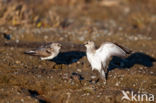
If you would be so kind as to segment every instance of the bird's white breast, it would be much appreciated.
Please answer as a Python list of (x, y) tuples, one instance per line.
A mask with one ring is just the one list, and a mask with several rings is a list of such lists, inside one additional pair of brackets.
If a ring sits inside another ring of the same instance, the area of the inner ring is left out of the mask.
[(100, 71), (102, 67), (101, 66), (101, 60), (97, 54), (95, 53), (96, 54), (88, 53), (87, 52), (87, 57), (90, 64), (91, 64), (92, 70), (96, 69), (96, 70)]

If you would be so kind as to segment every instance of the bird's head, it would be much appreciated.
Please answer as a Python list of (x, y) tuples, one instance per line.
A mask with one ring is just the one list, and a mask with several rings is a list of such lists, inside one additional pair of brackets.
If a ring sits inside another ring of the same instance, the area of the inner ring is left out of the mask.
[(90, 48), (95, 47), (95, 45), (93, 41), (88, 41), (84, 43), (84, 45), (86, 48)]
[(60, 50), (62, 46), (60, 43), (52, 43), (51, 46), (52, 48), (56, 48), (56, 49)]

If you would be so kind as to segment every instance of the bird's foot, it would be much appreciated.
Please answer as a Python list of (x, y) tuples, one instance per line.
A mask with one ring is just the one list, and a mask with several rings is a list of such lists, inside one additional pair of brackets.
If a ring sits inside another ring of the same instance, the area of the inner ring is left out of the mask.
[(105, 86), (107, 82), (106, 81), (105, 79), (103, 83)]
[(101, 81), (105, 86), (107, 82), (106, 78), (101, 77)]

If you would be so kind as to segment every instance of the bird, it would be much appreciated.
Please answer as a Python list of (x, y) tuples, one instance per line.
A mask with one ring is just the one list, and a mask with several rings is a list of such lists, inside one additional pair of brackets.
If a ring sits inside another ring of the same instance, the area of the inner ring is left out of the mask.
[(62, 45), (59, 43), (49, 43), (45, 45), (43, 45), (40, 47), (34, 50), (26, 51), (25, 54), (31, 54), (29, 55), (39, 56), (41, 60), (50, 60), (56, 57), (59, 53)]
[(84, 43), (84, 45), (86, 48), (86, 52), (87, 58), (89, 62), (91, 65), (92, 71), (96, 70), (96, 72), (97, 70), (99, 74), (100, 72), (100, 77), (101, 77), (103, 81), (104, 79), (104, 84), (106, 84), (106, 82), (108, 71), (107, 73), (108, 69), (107, 71), (108, 67), (108, 64), (113, 56), (124, 57), (126, 57), (128, 53), (129, 55), (132, 51), (127, 48), (124, 47), (116, 43), (109, 42), (105, 42), (101, 44), (101, 45), (97, 50), (95, 44), (93, 41), (88, 41)]

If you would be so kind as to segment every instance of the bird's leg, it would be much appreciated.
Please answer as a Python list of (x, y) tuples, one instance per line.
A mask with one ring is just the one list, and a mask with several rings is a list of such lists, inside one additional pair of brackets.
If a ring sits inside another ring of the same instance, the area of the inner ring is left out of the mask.
[(105, 78), (107, 81), (108, 75), (108, 66), (104, 68), (103, 69), (105, 73)]
[(105, 85), (106, 83), (106, 75), (103, 69), (101, 69), (100, 72), (101, 78), (104, 82)]
[(109, 66), (107, 65), (104, 69), (105, 73), (105, 75), (106, 81), (108, 78), (109, 69), (108, 71)]
[(105, 85), (106, 83), (106, 82), (108, 75), (108, 61), (106, 61), (106, 64), (101, 63), (102, 68), (101, 69), (100, 71), (101, 77), (104, 82)]
[(95, 69), (93, 69), (93, 71), (91, 75), (91, 81), (95, 83), (97, 83), (98, 82), (100, 77), (99, 76), (99, 71)]
[(106, 81), (108, 78), (109, 68), (109, 64), (112, 58), (110, 58), (106, 61), (106, 65), (104, 66), (103, 64), (102, 67), (104, 69)]

